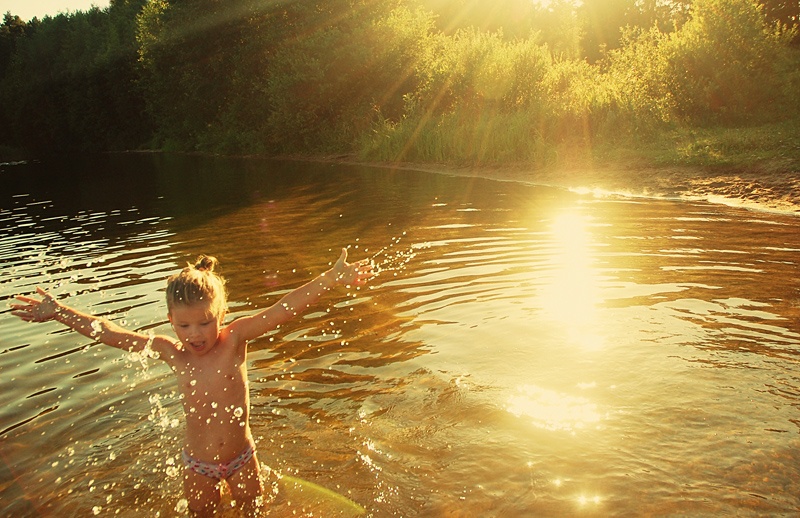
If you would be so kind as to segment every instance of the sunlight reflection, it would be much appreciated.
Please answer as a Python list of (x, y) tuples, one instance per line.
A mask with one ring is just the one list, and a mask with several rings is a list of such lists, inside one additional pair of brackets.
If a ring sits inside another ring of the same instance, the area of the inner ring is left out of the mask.
[(593, 496), (581, 495), (577, 499), (580, 506), (585, 506), (591, 504), (599, 504), (602, 500), (598, 495)]
[(602, 418), (595, 404), (584, 398), (564, 394), (531, 385), (523, 385), (518, 390), (518, 394), (509, 398), (507, 410), (515, 416), (531, 418), (534, 426), (553, 431), (568, 431), (573, 432), (599, 422)]
[(602, 347), (603, 341), (597, 332), (597, 314), (596, 307), (600, 299), (597, 275), (593, 266), (592, 241), (589, 229), (589, 217), (575, 212), (566, 212), (556, 217), (551, 228), (554, 246), (552, 260), (553, 268), (551, 284), (545, 289), (542, 299), (542, 307), (554, 319), (564, 324), (572, 340), (589, 349), (597, 349)]

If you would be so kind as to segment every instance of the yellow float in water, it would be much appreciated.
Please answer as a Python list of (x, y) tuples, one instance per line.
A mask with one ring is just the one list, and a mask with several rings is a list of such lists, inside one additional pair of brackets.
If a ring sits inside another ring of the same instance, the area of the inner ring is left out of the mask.
[(365, 508), (343, 495), (312, 482), (288, 475), (278, 475), (278, 491), (276, 507), (280, 509), (286, 508), (295, 511), (301, 516), (340, 517), (360, 517), (366, 514)]

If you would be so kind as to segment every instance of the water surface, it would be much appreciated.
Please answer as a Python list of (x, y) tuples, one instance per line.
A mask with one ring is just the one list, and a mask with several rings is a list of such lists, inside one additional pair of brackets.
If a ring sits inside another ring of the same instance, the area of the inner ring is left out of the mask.
[(382, 270), (369, 289), (342, 291), (302, 317), (251, 344), (249, 355), (253, 430), (262, 462), (346, 494), (377, 516), (469, 516), (792, 515), (800, 511), (800, 239), (796, 216), (691, 201), (589, 195), (507, 182), (353, 166), (160, 155), (122, 155), (0, 167), (5, 192), (0, 199), (0, 317), (3, 333), (0, 343), (0, 514), (19, 516), (173, 516), (182, 497), (179, 473), (183, 420), (174, 382), (166, 365), (97, 344), (54, 323), (28, 324), (11, 317), (6, 305), (14, 295), (44, 286), (73, 305), (136, 329), (169, 334), (163, 292), (166, 277), (202, 252), (216, 255), (228, 280), (232, 318), (258, 310), (327, 267), (349, 245), (351, 258), (372, 257)]

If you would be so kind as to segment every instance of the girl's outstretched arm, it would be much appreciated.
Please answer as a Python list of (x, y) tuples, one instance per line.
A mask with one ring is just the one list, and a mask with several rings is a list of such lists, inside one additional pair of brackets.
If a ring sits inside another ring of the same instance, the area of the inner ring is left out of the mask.
[(340, 256), (332, 268), (318, 276), (311, 281), (285, 295), (274, 305), (254, 315), (237, 319), (228, 326), (228, 330), (236, 335), (240, 343), (254, 339), (277, 327), (304, 312), (321, 298), (323, 294), (337, 286), (362, 286), (375, 275), (373, 265), (367, 259), (351, 263), (347, 263), (347, 250), (343, 248)]
[(123, 328), (104, 318), (87, 314), (60, 303), (51, 295), (38, 286), (37, 291), (41, 299), (25, 296), (17, 296), (16, 298), (22, 304), (11, 304), (12, 314), (26, 321), (33, 322), (58, 321), (83, 335), (111, 346), (126, 350), (135, 351), (143, 350), (151, 338), (143, 334), (130, 331)]

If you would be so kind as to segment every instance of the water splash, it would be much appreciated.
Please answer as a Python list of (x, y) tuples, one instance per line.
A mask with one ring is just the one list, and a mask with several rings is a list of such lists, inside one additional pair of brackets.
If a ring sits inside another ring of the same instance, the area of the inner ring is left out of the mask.
[(157, 424), (162, 430), (173, 429), (178, 427), (180, 423), (180, 419), (170, 416), (169, 412), (162, 402), (162, 398), (160, 394), (156, 393), (149, 396), (149, 401), (151, 405), (151, 409), (148, 420)]
[(380, 249), (370, 257), (376, 275), (387, 272), (392, 272), (394, 276), (397, 276), (399, 271), (404, 270), (410, 261), (416, 258), (417, 250), (431, 246), (427, 244), (413, 244), (407, 247), (401, 247), (401, 241), (407, 236), (405, 231), (402, 235), (392, 237), (390, 244)]

